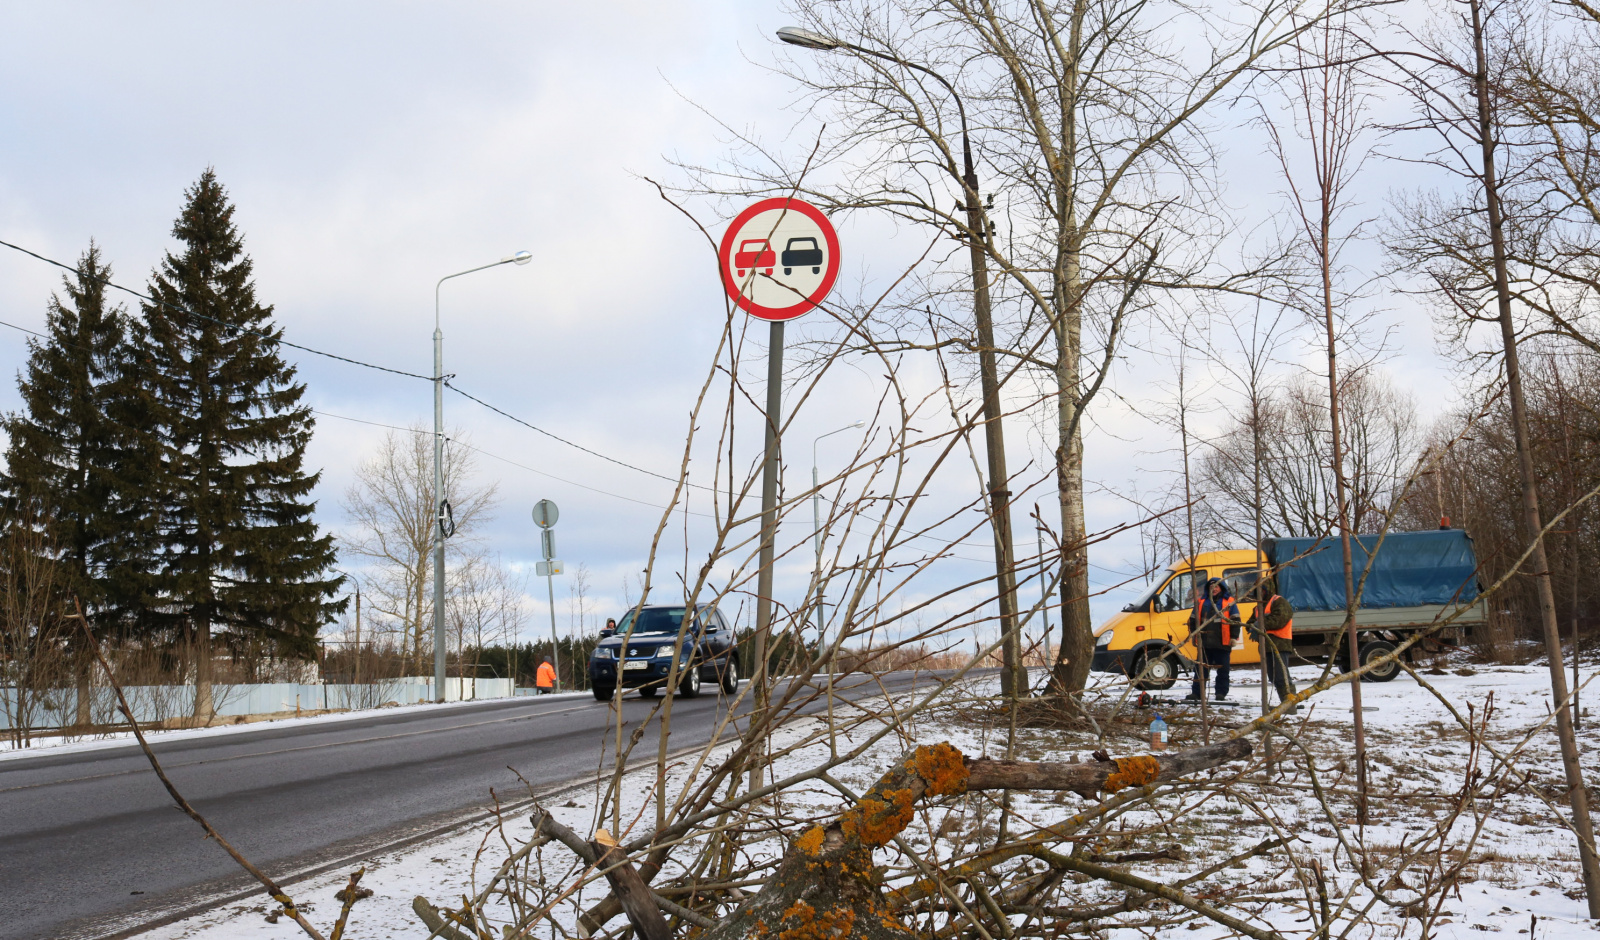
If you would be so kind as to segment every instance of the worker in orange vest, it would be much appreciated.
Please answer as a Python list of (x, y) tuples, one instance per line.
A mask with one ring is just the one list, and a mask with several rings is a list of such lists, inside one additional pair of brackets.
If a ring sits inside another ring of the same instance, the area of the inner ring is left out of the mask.
[(1214, 577), (1204, 585), (1203, 592), (1190, 616), (1189, 628), (1196, 645), (1196, 660), (1191, 692), (1187, 701), (1200, 701), (1211, 669), (1216, 671), (1215, 701), (1226, 701), (1230, 685), (1231, 651), (1240, 628), (1238, 608), (1225, 581)]
[[(1293, 606), (1287, 599), (1277, 594), (1275, 581), (1269, 578), (1263, 580), (1257, 590), (1265, 600), (1258, 605), (1249, 622), (1250, 633), (1257, 641), (1260, 652), (1265, 662), (1267, 676), (1277, 690), (1280, 702), (1296, 690), (1288, 668), (1288, 658), (1293, 652), (1292, 628)], [(1298, 706), (1293, 706), (1291, 712), (1298, 711)]]
[(536, 673), (536, 694), (549, 694), (555, 692), (556, 678), (556, 673), (550, 657), (545, 657), (543, 661), (539, 666)]

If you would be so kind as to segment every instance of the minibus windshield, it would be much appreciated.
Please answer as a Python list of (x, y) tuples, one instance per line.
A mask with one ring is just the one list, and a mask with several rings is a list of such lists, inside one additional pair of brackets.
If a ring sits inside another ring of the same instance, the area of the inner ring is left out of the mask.
[(1149, 609), (1149, 604), (1171, 577), (1172, 571), (1168, 570), (1161, 573), (1140, 595), (1138, 599), (1123, 608), (1123, 612), (1137, 612)]

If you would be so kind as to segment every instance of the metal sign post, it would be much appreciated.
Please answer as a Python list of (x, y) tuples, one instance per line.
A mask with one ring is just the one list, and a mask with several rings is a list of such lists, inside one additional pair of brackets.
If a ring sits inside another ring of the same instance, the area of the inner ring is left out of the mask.
[(561, 687), (558, 639), (553, 597), (553, 576), (563, 573), (561, 563), (556, 557), (556, 548), (553, 528), (559, 517), (559, 511), (555, 503), (548, 499), (542, 499), (533, 509), (533, 520), (541, 529), (541, 547), (544, 560), (537, 564), (537, 573), (546, 578), (552, 633), (552, 657), (555, 676), (554, 691), (559, 692)]
[[(839, 241), (831, 222), (818, 209), (798, 199), (779, 197), (759, 201), (739, 214), (728, 227), (719, 246), (719, 265), (725, 290), (736, 305), (753, 316), (770, 321), (765, 442), (762, 487), (762, 522), (752, 685), (756, 697), (751, 722), (760, 721), (768, 703), (767, 662), (773, 604), (773, 580), (781, 425), (782, 360), (785, 322), (811, 311), (826, 297), (837, 278), (840, 266)], [(760, 763), (752, 761), (749, 776), (751, 789), (759, 786)]]

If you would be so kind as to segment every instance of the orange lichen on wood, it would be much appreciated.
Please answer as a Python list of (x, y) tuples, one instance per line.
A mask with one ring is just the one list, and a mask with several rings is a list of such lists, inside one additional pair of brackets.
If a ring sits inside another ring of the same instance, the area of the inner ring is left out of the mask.
[(841, 829), (847, 838), (853, 838), (865, 845), (875, 847), (885, 845), (909, 825), (913, 817), (913, 805), (917, 794), (909, 787), (882, 791), (881, 797), (867, 796), (862, 798), (856, 808), (846, 813), (840, 820)]
[(781, 921), (784, 926), (777, 935), (778, 940), (842, 940), (849, 935), (854, 923), (855, 913), (850, 907), (825, 911), (820, 914), (809, 904), (802, 900), (797, 900), (781, 915)]
[(867, 847), (882, 847), (911, 823), (915, 801), (926, 796), (944, 796), (965, 792), (969, 773), (965, 756), (950, 744), (941, 744), (918, 747), (839, 819), (838, 826), (845, 837)]
[(927, 795), (932, 796), (956, 795), (965, 792), (969, 773), (966, 759), (963, 753), (948, 743), (942, 743), (934, 745), (917, 747), (911, 760), (913, 771), (925, 781)]
[(795, 847), (810, 856), (817, 856), (824, 842), (824, 831), (821, 825), (814, 825), (795, 840)]
[(1114, 792), (1127, 787), (1146, 785), (1156, 780), (1161, 770), (1161, 765), (1156, 758), (1146, 755), (1115, 759), (1117, 770), (1107, 777), (1104, 788), (1108, 792)]

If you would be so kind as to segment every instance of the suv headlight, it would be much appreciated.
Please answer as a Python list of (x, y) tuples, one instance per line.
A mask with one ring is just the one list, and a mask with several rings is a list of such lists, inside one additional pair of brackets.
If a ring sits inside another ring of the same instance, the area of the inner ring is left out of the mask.
[(603, 647), (597, 647), (593, 653), (593, 657), (598, 660), (611, 660), (615, 658), (611, 649)]

